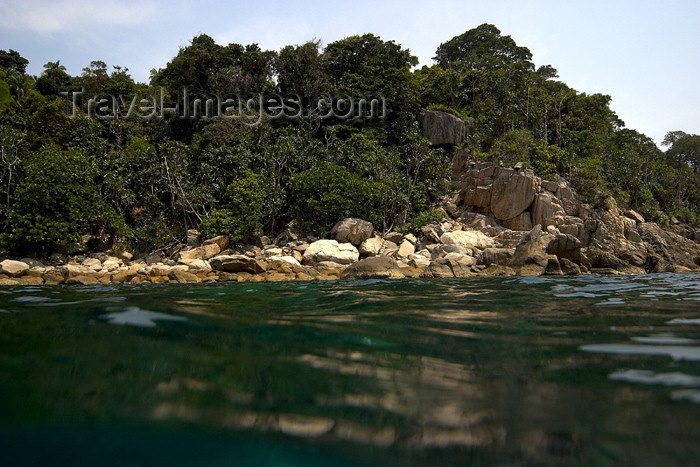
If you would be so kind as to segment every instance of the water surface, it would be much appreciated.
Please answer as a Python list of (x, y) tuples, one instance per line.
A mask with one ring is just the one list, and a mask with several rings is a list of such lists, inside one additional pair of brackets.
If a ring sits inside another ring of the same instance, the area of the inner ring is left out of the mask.
[(0, 465), (212, 465), (397, 465), (692, 465), (700, 454), (700, 276), (663, 274), (643, 276), (582, 276), (571, 278), (483, 278), (387, 281), (7, 287), (0, 289)]

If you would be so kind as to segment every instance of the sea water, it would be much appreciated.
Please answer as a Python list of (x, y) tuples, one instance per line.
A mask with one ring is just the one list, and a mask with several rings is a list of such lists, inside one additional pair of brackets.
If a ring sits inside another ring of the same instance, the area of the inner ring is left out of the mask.
[(693, 465), (700, 457), (700, 275), (646, 275), (384, 281), (5, 287), (0, 290), (0, 465), (170, 466), (499, 465)]

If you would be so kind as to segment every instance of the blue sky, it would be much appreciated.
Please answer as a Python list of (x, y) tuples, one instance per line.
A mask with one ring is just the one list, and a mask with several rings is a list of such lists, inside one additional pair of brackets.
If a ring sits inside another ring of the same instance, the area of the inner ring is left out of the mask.
[(659, 143), (667, 131), (680, 130), (700, 135), (700, 0), (633, 1), (603, 0), (573, 1), (494, 1), (478, 0), (446, 1), (249, 1), (157, 1), (1, 0), (0, 5), (0, 49), (15, 49), (30, 61), (28, 73), (39, 75), (45, 62), (60, 60), (71, 75), (77, 75), (92, 60), (101, 60), (110, 65), (126, 66), (134, 79), (144, 82), (148, 80), (150, 69), (164, 66), (195, 35), (205, 32), (221, 44), (257, 42), (263, 49), (276, 50), (285, 45), (302, 43), (317, 37), (326, 44), (350, 35), (371, 32), (387, 40), (395, 40), (419, 58), (421, 66), (432, 64), (431, 58), (439, 44), (482, 23), (492, 23), (522, 46), (530, 48), (536, 65), (550, 64), (559, 70), (560, 79), (580, 92), (608, 94), (612, 96), (612, 107), (629, 127), (645, 133)]

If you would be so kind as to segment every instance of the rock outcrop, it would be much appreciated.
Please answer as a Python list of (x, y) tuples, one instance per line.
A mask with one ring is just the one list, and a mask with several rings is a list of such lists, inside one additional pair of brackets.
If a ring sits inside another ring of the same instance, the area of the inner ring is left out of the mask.
[(432, 145), (439, 146), (458, 146), (463, 142), (467, 134), (467, 126), (465, 122), (459, 118), (447, 112), (432, 110), (424, 112), (422, 130), (424, 136), (429, 140)]

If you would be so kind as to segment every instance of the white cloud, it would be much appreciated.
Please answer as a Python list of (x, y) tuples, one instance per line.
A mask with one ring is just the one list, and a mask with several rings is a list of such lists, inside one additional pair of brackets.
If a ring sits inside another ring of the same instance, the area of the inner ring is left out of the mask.
[(147, 2), (120, 2), (112, 0), (103, 1), (63, 0), (34, 2), (6, 1), (0, 4), (0, 29), (17, 30), (43, 35), (57, 33), (79, 33), (86, 28), (93, 30), (100, 27), (109, 26), (132, 26), (152, 21), (157, 12), (157, 5)]

